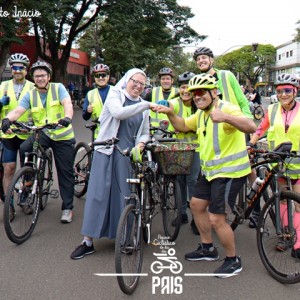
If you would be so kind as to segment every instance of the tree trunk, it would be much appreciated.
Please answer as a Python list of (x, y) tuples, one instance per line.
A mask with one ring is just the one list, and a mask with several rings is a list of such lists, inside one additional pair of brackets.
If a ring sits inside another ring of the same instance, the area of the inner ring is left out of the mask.
[(10, 48), (10, 44), (5, 44), (1, 46), (0, 51), (0, 74), (2, 75), (6, 67), (7, 61), (9, 57)]

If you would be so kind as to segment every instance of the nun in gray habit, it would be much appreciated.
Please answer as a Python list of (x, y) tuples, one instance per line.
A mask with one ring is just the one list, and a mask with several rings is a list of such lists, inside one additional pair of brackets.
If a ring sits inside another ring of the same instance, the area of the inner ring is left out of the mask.
[[(125, 179), (130, 177), (131, 168), (129, 158), (121, 155), (117, 149), (99, 146), (95, 148), (84, 211), (83, 223), (81, 232), (84, 237), (83, 242), (71, 253), (71, 258), (78, 259), (94, 252), (93, 242), (93, 238), (107, 237), (111, 239), (115, 238), (119, 219), (125, 205), (124, 197), (129, 196), (130, 192), (129, 186)], [(144, 101), (140, 96), (144, 89), (146, 81), (146, 75), (142, 70), (135, 68), (128, 71), (115, 87), (111, 87), (109, 92), (99, 119), (100, 121), (100, 130), (96, 141), (102, 141), (116, 137), (120, 140), (118, 144), (121, 149), (137, 147), (143, 148), (145, 142), (149, 140), (149, 109), (153, 108), (157, 104)]]

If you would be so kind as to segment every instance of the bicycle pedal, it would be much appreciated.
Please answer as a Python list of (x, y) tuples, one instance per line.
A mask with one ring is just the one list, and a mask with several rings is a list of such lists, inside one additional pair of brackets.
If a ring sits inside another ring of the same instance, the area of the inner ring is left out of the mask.
[(57, 199), (59, 196), (59, 191), (55, 189), (53, 189), (52, 191), (51, 189), (50, 196), (52, 199)]

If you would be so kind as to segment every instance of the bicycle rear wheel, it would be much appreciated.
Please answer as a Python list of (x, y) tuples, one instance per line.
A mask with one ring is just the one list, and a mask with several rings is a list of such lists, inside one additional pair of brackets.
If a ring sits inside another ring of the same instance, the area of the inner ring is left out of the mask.
[(43, 173), (39, 174), (41, 180), (40, 181), (39, 193), (40, 201), (40, 206), (41, 210), (45, 209), (46, 206), (48, 201), (51, 185), (52, 187), (53, 177), (52, 168), (53, 160), (53, 156), (51, 148), (46, 150), (47, 159), (44, 159), (43, 163), (42, 172)]
[(91, 162), (92, 160), (91, 155), (91, 151), (90, 146), (83, 142), (81, 142), (76, 145), (74, 152), (74, 173), (75, 177), (74, 190), (74, 194), (77, 198), (81, 197), (86, 193), (88, 184), (89, 174), (91, 167)]
[(117, 275), (118, 273), (117, 279), (120, 289), (126, 294), (132, 294), (136, 288), (138, 283), (141, 271), (142, 265), (142, 254), (141, 237), (141, 233), (138, 222), (139, 216), (134, 204), (128, 204), (125, 208), (119, 220), (115, 244), (115, 268)]
[(177, 180), (176, 181), (176, 176), (171, 176), (165, 175), (164, 189), (163, 194), (162, 201), (162, 214), (164, 231), (169, 240), (172, 241), (176, 240), (180, 230), (181, 222), (181, 199), (180, 186)]
[[(265, 205), (263, 208), (259, 219), (257, 231), (257, 242), (259, 254), (264, 266), (273, 278), (282, 283), (291, 284), (300, 282), (300, 259), (293, 256), (292, 250), (297, 238), (296, 232), (300, 228), (293, 228), (293, 220), (294, 214), (291, 212), (291, 226), (285, 225), (281, 219), (280, 222), (281, 234), (276, 234), (275, 207), (275, 197), (273, 196)], [(282, 200), (286, 199), (290, 200), (292, 209), (294, 207), (293, 203), (300, 203), (300, 196), (293, 192), (287, 191), (280, 194), (280, 199)], [(278, 242), (283, 243), (285, 246), (283, 251), (278, 251)]]
[(262, 119), (264, 115), (264, 111), (262, 107), (260, 105), (256, 107), (255, 108), (253, 112), (253, 115), (256, 120), (260, 120)]
[[(9, 239), (16, 244), (20, 244), (26, 241), (31, 235), (36, 225), (38, 219), (40, 207), (38, 193), (38, 191), (33, 191), (35, 172), (31, 167), (23, 167), (16, 172), (11, 182), (5, 199), (4, 212), (4, 224), (6, 233)], [(15, 213), (13, 218), (11, 218), (13, 209)]]

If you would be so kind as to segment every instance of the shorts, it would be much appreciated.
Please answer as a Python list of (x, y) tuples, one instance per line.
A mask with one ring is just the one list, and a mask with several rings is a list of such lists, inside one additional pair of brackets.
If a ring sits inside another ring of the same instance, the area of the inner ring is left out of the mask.
[(204, 175), (201, 175), (197, 183), (195, 191), (193, 197), (209, 201), (209, 212), (215, 214), (227, 214), (231, 212), (233, 208), (238, 194), (243, 185), (246, 183), (247, 175), (239, 178), (218, 178), (208, 181)]
[(3, 151), (2, 162), (5, 163), (16, 162), (17, 158), (17, 154), (21, 144), (26, 140), (21, 139), (17, 137), (15, 137), (11, 139), (4, 139), (2, 140), (3, 146)]

